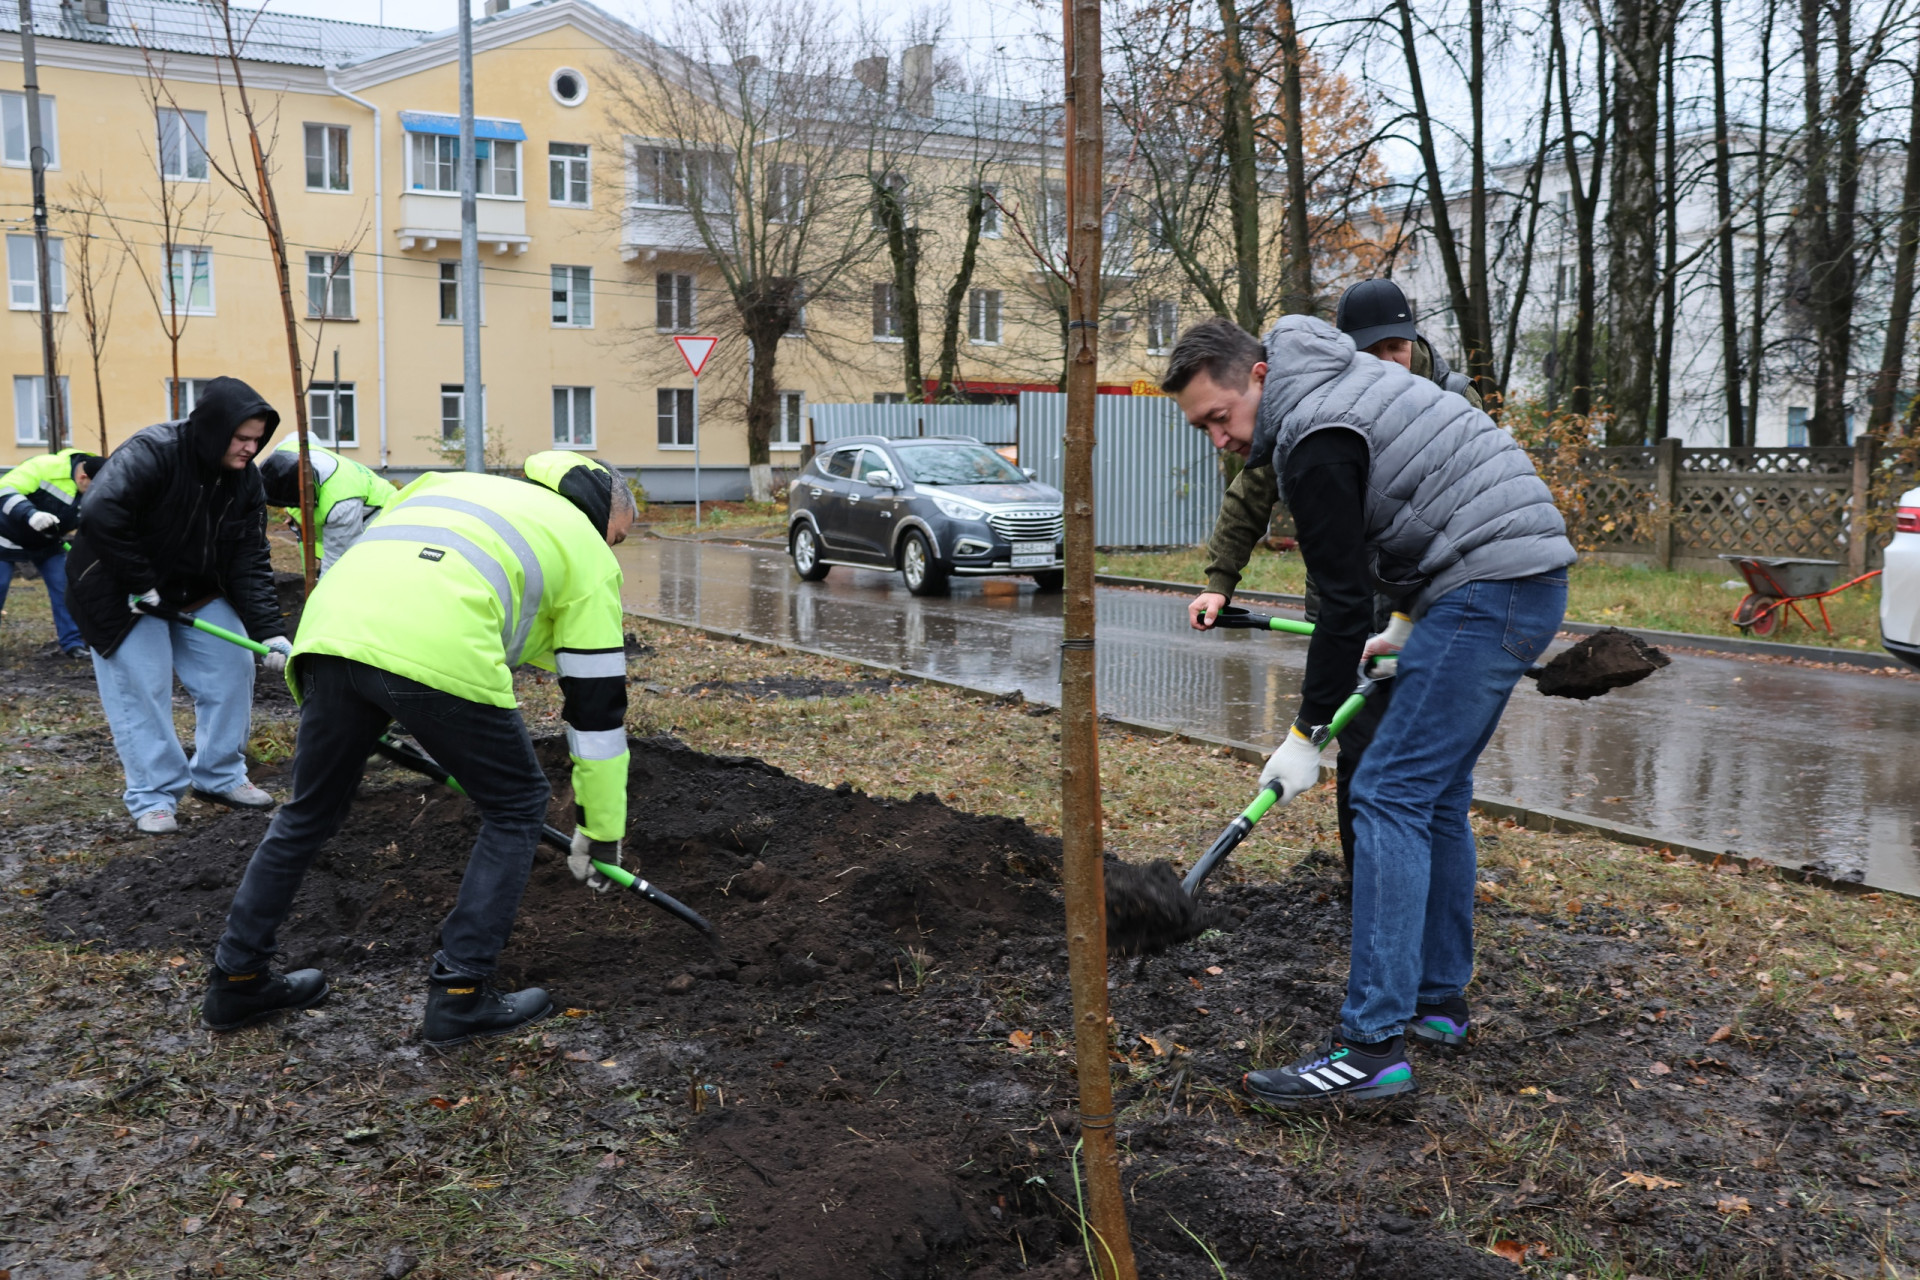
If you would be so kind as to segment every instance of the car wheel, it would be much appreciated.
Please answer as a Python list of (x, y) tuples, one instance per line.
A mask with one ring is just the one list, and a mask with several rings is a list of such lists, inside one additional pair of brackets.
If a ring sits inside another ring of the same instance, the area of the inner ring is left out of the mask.
[(904, 541), (900, 555), (900, 568), (907, 588), (914, 596), (927, 596), (944, 594), (948, 584), (947, 571), (938, 564), (924, 535), (916, 531), (910, 531)]
[(1060, 593), (1064, 588), (1064, 572), (1059, 570), (1053, 570), (1033, 574), (1032, 578), (1039, 592), (1045, 594)]
[(818, 581), (826, 578), (831, 567), (823, 562), (817, 536), (811, 526), (804, 523), (796, 527), (790, 542), (790, 554), (796, 572), (801, 579), (807, 581)]

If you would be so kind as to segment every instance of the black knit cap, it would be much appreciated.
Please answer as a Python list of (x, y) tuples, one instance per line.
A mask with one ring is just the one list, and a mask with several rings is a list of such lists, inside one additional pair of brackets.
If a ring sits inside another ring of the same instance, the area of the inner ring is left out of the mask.
[(1417, 330), (1409, 303), (1398, 284), (1391, 279), (1377, 278), (1356, 283), (1342, 294), (1336, 309), (1336, 326), (1350, 337), (1357, 349), (1364, 350), (1385, 338), (1403, 338), (1411, 341), (1417, 337)]

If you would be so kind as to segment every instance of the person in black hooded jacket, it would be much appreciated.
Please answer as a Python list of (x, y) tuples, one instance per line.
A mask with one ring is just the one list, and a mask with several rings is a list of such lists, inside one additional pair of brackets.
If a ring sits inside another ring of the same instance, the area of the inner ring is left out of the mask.
[[(126, 776), (125, 802), (140, 831), (156, 835), (178, 829), (174, 811), (189, 788), (200, 798), (240, 808), (269, 809), (275, 799), (248, 781), (243, 751), (250, 726), (253, 662), (247, 651), (189, 627), (146, 614), (147, 608), (186, 611), (261, 641), (275, 651), (266, 664), (277, 674), (291, 650), (277, 602), (267, 546), (264, 485), (253, 461), (277, 427), (280, 416), (257, 392), (236, 378), (210, 380), (188, 418), (142, 429), (116, 450), (91, 484), (68, 559), (69, 605), (93, 655), (97, 684)], [(171, 690), (176, 674), (196, 703), (195, 753), (189, 760), (172, 725)]]

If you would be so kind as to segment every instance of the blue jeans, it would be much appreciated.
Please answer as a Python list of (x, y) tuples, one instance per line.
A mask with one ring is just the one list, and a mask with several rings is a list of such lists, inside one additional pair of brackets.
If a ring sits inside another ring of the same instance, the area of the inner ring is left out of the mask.
[(1445, 595), (1418, 622), (1400, 656), (1392, 702), (1353, 779), (1356, 844), (1354, 871), (1350, 976), (1339, 1025), (1344, 1038), (1366, 1044), (1399, 1033), (1414, 1016), (1416, 1003), (1437, 1003), (1461, 994), (1472, 975), (1476, 853), (1468, 815), (1474, 765), (1497, 727), (1513, 687), (1553, 639), (1565, 610), (1568, 580), (1563, 572), (1520, 579), (1469, 583)]
[[(151, 617), (142, 617), (109, 658), (94, 654), (92, 660), (100, 696), (126, 777), (125, 806), (134, 818), (159, 809), (175, 810), (190, 786), (208, 792), (225, 792), (248, 782), (244, 752), (249, 732), (255, 666), (252, 652), (195, 629)], [(173, 682), (176, 675), (194, 701), (195, 716), (194, 755), (188, 759), (173, 724)], [(199, 617), (229, 630), (247, 634), (237, 614), (223, 598), (216, 598), (196, 611)]]
[[(77, 625), (66, 607), (66, 554), (63, 546), (20, 554), (20, 558), (33, 562), (46, 583), (58, 642), (63, 651), (85, 647), (85, 642)], [(4, 606), (13, 577), (15, 559), (0, 559), (0, 609)]]

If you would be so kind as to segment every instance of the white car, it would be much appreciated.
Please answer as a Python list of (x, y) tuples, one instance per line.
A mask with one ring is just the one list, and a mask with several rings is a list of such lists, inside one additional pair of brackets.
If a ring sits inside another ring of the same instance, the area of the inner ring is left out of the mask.
[(1883, 645), (1887, 651), (1912, 666), (1920, 669), (1920, 487), (1908, 491), (1900, 497), (1894, 535), (1884, 554), (1884, 570), (1881, 580), (1881, 625)]

